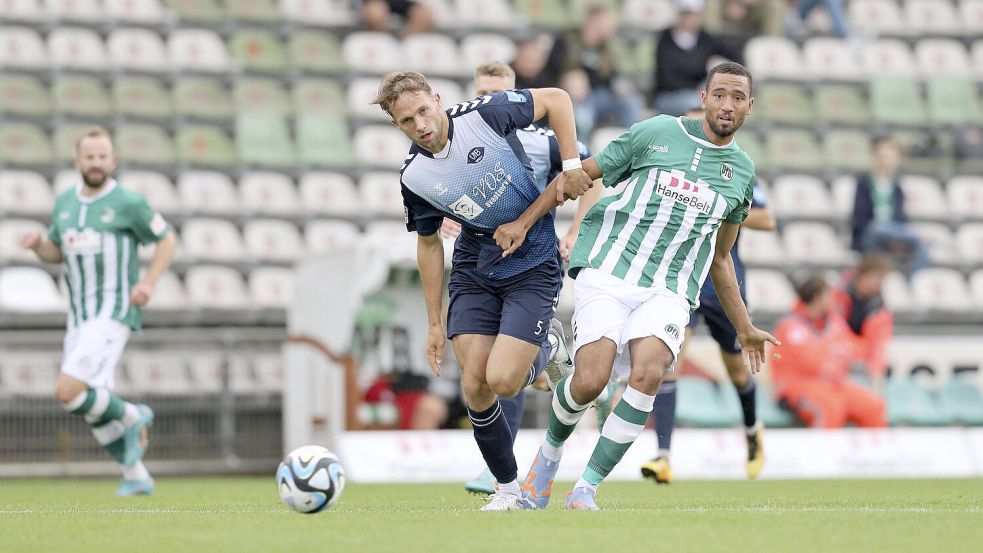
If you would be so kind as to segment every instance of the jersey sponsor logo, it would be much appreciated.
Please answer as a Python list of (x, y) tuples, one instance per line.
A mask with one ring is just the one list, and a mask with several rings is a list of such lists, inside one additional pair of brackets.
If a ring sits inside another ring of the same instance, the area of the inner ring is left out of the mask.
[(114, 210), (112, 208), (106, 207), (100, 216), (100, 221), (104, 224), (110, 224), (114, 220), (116, 215)]
[(669, 145), (663, 145), (649, 144), (648, 147), (649, 150), (659, 153), (664, 153), (662, 154), (668, 153), (669, 149)]
[(471, 149), (467, 156), (467, 164), (474, 164), (478, 163), (483, 159), (484, 155), (484, 147), (476, 147)]
[(409, 209), (408, 207), (404, 205), (403, 209), (404, 213), (404, 224), (409, 224), (410, 220), (409, 213)]
[(512, 181), (511, 175), (503, 168), (500, 162), (497, 162), (493, 171), (486, 172), (472, 190), (473, 197), (480, 197), (484, 204), (485, 209), (493, 206), (504, 193), (507, 187)]
[(61, 233), (61, 248), (64, 255), (95, 255), (102, 252), (102, 238), (101, 233), (89, 228), (82, 229), (70, 228)]
[(65, 220), (69, 219), (70, 215), (70, 213), (66, 211), (62, 211), (59, 215), (59, 219), (61, 220)]
[(167, 228), (167, 222), (158, 211), (151, 220), (149, 224), (150, 229), (154, 234), (158, 236), (162, 234)]
[(655, 191), (662, 196), (696, 209), (707, 216), (711, 213), (716, 194), (705, 181), (699, 180), (695, 183), (685, 179), (681, 172), (660, 171), (658, 178), (658, 184)]
[(733, 176), (733, 167), (729, 164), (725, 162), (721, 164), (720, 171), (721, 178), (725, 181), (730, 181)]
[(525, 96), (515, 91), (510, 90), (505, 92), (507, 98), (510, 102), (517, 103), (525, 103), (527, 100)]
[(470, 221), (478, 217), (484, 210), (481, 206), (467, 195), (465, 194), (447, 207), (452, 211), (452, 212), (461, 217)]
[(448, 192), (449, 188), (441, 182), (439, 181), (433, 185), (438, 197), (442, 196)]
[(454, 116), (465, 113), (489, 102), (493, 98), (489, 95), (486, 95), (467, 102), (463, 102), (455, 105), (450, 108), (449, 115)]

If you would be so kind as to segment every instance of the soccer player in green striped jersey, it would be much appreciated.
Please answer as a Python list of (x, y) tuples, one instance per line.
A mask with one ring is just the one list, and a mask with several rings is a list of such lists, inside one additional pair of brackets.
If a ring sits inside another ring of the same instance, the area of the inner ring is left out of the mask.
[[(773, 336), (753, 326), (741, 297), (730, 252), (751, 203), (755, 178), (754, 163), (733, 139), (753, 105), (751, 75), (742, 65), (728, 62), (712, 67), (702, 96), (704, 119), (675, 118), (663, 115), (636, 124), (583, 165), (591, 179), (602, 178), (606, 187), (628, 181), (622, 193), (602, 199), (587, 213), (571, 257), (570, 273), (575, 279), (574, 343), (576, 372), (556, 386), (548, 433), (523, 486), (525, 495), (542, 509), (548, 504), (563, 445), (587, 408), (608, 383), (613, 369), (628, 374), (628, 387), (606, 422), (585, 471), (566, 498), (567, 509), (596, 510), (595, 491), (643, 430), (662, 379), (673, 368), (691, 312), (699, 305), (699, 292), (708, 273), (755, 374), (763, 366), (766, 342), (778, 343)], [(517, 222), (499, 227), (494, 237), (509, 254), (523, 241), (525, 228), (563, 197), (544, 195)]]
[[(111, 176), (117, 162), (109, 134), (102, 128), (93, 128), (77, 141), (75, 163), (82, 180), (76, 187), (61, 194), (56, 200), (47, 238), (37, 231), (21, 237), (21, 246), (34, 251), (43, 262), (62, 263), (69, 294), (69, 308), (63, 360), (56, 386), (56, 397), (66, 411), (81, 416), (89, 424), (96, 439), (121, 466), (124, 477), (116, 494), (120, 496), (152, 494), (154, 482), (141, 460), (148, 444), (147, 429), (154, 418), (149, 406), (131, 404), (112, 393), (115, 369), (131, 331), (141, 329), (140, 308), (151, 299), (156, 281), (169, 267), (175, 248), (175, 239), (162, 215), (153, 211), (142, 196), (119, 186)], [(145, 278), (138, 279), (139, 265), (137, 245), (157, 244)]]

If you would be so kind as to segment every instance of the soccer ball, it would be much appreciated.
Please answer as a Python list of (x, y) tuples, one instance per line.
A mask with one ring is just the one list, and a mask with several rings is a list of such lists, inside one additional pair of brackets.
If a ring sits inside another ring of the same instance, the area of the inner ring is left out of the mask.
[(324, 511), (340, 498), (345, 483), (344, 470), (337, 456), (327, 449), (316, 445), (307, 445), (296, 449), (288, 454), (282, 461), (277, 469), (276, 480), (281, 499), (290, 507), (298, 512), (308, 514)]

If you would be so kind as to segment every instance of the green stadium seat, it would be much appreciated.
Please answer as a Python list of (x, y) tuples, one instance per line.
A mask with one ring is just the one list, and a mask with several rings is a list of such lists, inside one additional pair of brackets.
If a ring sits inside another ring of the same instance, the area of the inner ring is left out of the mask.
[(723, 396), (715, 383), (702, 378), (682, 376), (677, 383), (677, 419), (682, 424), (705, 427), (725, 427), (737, 424), (740, 420), (740, 409), (731, 405), (725, 406)]
[(798, 419), (792, 413), (785, 409), (781, 408), (775, 400), (774, 391), (770, 385), (758, 380), (756, 386), (756, 398), (758, 419), (768, 428), (784, 428), (800, 426)]
[(981, 114), (979, 100), (974, 83), (967, 79), (956, 77), (944, 77), (940, 76), (927, 80), (927, 93), (930, 117), (933, 123), (947, 125), (968, 125), (981, 123)]
[(282, 43), (275, 33), (268, 31), (251, 29), (237, 31), (230, 40), (228, 45), (231, 56), (241, 64), (247, 70), (271, 72), (282, 72), (287, 70), (289, 66), (286, 52)]
[(865, 131), (846, 129), (834, 129), (826, 132), (823, 139), (823, 149), (826, 167), (834, 169), (855, 172), (862, 172), (870, 170), (872, 162), (872, 148), (870, 136)]
[(791, 84), (780, 84), (770, 83), (763, 86), (757, 91), (753, 114), (755, 120), (765, 120), (776, 123), (798, 125), (810, 124), (814, 122), (814, 109), (806, 90), (802, 87)]
[(289, 116), (292, 111), (290, 98), (286, 90), (279, 80), (268, 78), (240, 78), (235, 82), (233, 92), (236, 110), (240, 114), (251, 114), (258, 113), (276, 115), (283, 117)]
[(6, 122), (0, 126), (0, 163), (15, 165), (41, 165), (50, 164), (53, 159), (51, 142), (40, 126), (28, 123), (12, 122)]
[(119, 157), (127, 163), (160, 166), (172, 165), (176, 160), (173, 144), (164, 127), (148, 124), (129, 124), (118, 126), (115, 135), (115, 142)]
[(516, 0), (514, 8), (517, 14), (532, 26), (555, 29), (573, 27), (576, 23), (570, 16), (570, 14), (562, 0)]
[(113, 100), (117, 113), (129, 116), (160, 119), (168, 118), (173, 115), (173, 108), (171, 95), (160, 80), (152, 77), (136, 76), (120, 76), (113, 84)]
[(299, 160), (304, 165), (319, 167), (348, 168), (354, 165), (356, 157), (352, 148), (352, 134), (344, 117), (329, 115), (305, 115), (296, 119), (296, 131)]
[(229, 94), (218, 78), (196, 76), (177, 79), (173, 88), (174, 105), (177, 114), (183, 116), (206, 119), (231, 119), (234, 115), (234, 104), (229, 101)]
[(74, 75), (61, 75), (54, 80), (51, 89), (52, 97), (56, 112), (72, 115), (87, 117), (109, 117), (113, 111), (109, 95), (103, 83), (97, 77)]
[(808, 172), (816, 172), (824, 170), (820, 147), (815, 136), (811, 131), (794, 129), (775, 129), (767, 134), (767, 155), (772, 169), (789, 170)]
[(269, 114), (250, 113), (240, 113), (237, 119), (236, 130), (236, 139), (237, 153), (241, 163), (265, 167), (286, 167), (294, 164), (296, 159), (287, 123), (283, 117)]
[(320, 79), (302, 79), (297, 82), (292, 90), (293, 108), (297, 114), (326, 114), (345, 115), (347, 111), (347, 105), (345, 95), (341, 87), (334, 80)]
[(634, 44), (633, 49), (634, 65), (636, 73), (635, 74), (645, 79), (649, 79), (654, 74), (655, 62), (655, 37), (651, 34), (647, 34)]
[(76, 153), (76, 143), (79, 138), (92, 127), (97, 123), (74, 122), (76, 123), (61, 123), (54, 128), (52, 138), (53, 151), (56, 161), (60, 162), (71, 161), (75, 159)]
[(740, 147), (747, 153), (754, 163), (756, 171), (768, 171), (771, 167), (764, 147), (759, 136), (748, 130), (740, 132), (736, 139)]
[(902, 171), (910, 173), (929, 174), (951, 171), (955, 156), (955, 138), (951, 132), (928, 133), (923, 129), (898, 129), (891, 133), (892, 137), (905, 148), (906, 154), (902, 162)]
[(957, 376), (952, 378), (939, 389), (939, 397), (946, 410), (950, 412), (956, 421), (965, 425), (979, 426), (983, 425), (983, 398), (978, 387), (962, 378)]
[(198, 166), (222, 168), (231, 168), (237, 163), (236, 154), (232, 143), (225, 131), (218, 127), (205, 125), (186, 125), (179, 129), (176, 135), (177, 153), (181, 162)]
[(0, 77), (0, 114), (7, 114), (34, 117), (49, 115), (52, 109), (48, 91), (38, 78), (26, 75), (6, 74)]
[(870, 88), (872, 111), (875, 122), (897, 125), (922, 126), (927, 123), (927, 115), (924, 102), (919, 89), (919, 84), (916, 80), (900, 77), (884, 77), (874, 79), (871, 83)]
[(859, 125), (866, 125), (870, 123), (871, 117), (869, 104), (858, 87), (849, 85), (825, 84), (819, 85), (815, 93), (815, 101), (819, 118), (823, 122)]
[(207, 23), (217, 24), (225, 20), (227, 16), (225, 10), (219, 0), (167, 0), (165, 4), (177, 15), (178, 19), (184, 22)]
[(229, 17), (234, 20), (256, 22), (268, 24), (275, 24), (281, 22), (282, 16), (274, 0), (236, 0), (225, 2), (226, 9)]
[(568, 12), (573, 21), (579, 24), (583, 22), (590, 7), (594, 5), (603, 5), (610, 9), (612, 14), (617, 18), (621, 10), (618, 0), (569, 0), (569, 8)]
[(888, 421), (890, 425), (935, 426), (946, 425), (952, 423), (952, 417), (938, 402), (931, 393), (920, 386), (910, 378), (891, 378), (885, 386), (885, 397), (888, 408)]
[(341, 73), (347, 71), (348, 67), (346, 63), (337, 37), (328, 33), (309, 32), (301, 31), (290, 36), (288, 45), (292, 66), (305, 72), (322, 73)]

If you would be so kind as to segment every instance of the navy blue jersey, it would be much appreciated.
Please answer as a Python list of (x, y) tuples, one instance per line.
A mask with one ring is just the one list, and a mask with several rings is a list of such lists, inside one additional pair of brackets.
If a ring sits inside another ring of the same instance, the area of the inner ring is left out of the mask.
[(448, 143), (441, 152), (434, 154), (413, 143), (401, 171), (401, 184), (407, 229), (425, 236), (437, 232), (444, 217), (449, 217), (463, 226), (455, 246), (454, 262), (473, 262), (482, 276), (495, 280), (509, 278), (535, 267), (557, 254), (557, 243), (552, 214), (548, 214), (534, 224), (521, 247), (508, 257), (501, 258), (502, 250), (494, 241), (493, 233), (501, 225), (515, 221), (541, 195), (530, 161), (515, 131), (531, 125), (534, 111), (532, 95), (527, 89), (486, 95), (448, 108)]
[[(731, 253), (734, 262), (735, 272), (740, 289), (742, 297), (746, 297), (745, 274), (745, 268), (739, 254), (739, 240), (736, 240), (732, 248)], [(700, 293), (700, 304), (707, 303), (719, 304), (720, 302), (711, 279), (706, 279)], [(750, 208), (754, 209), (758, 208), (762, 209), (767, 208), (767, 202), (764, 192), (756, 181), (753, 191), (753, 196)]]
[[(562, 159), (559, 150), (559, 145), (554, 132), (548, 129), (531, 125), (516, 131), (517, 136), (531, 163), (534, 179), (541, 192), (545, 190), (548, 185), (562, 170)], [(586, 146), (578, 140), (577, 144), (579, 156), (582, 160), (588, 158), (591, 154)]]

